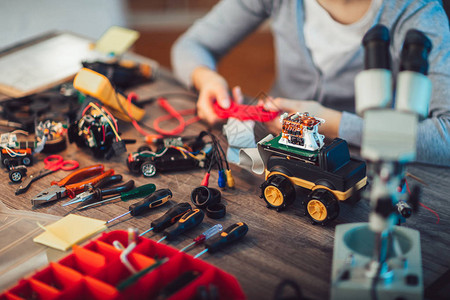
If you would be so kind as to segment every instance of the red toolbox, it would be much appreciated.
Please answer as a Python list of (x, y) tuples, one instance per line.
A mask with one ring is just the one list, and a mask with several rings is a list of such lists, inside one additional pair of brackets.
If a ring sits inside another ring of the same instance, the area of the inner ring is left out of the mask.
[(164, 258), (168, 260), (147, 273), (125, 289), (119, 290), (117, 285), (133, 275), (120, 259), (122, 251), (113, 246), (113, 242), (117, 241), (126, 247), (128, 243), (128, 231), (113, 231), (103, 234), (97, 239), (91, 241), (82, 247), (74, 245), (72, 253), (57, 262), (51, 263), (45, 268), (24, 279), (20, 280), (16, 285), (0, 295), (0, 300), (7, 299), (81, 299), (85, 300), (96, 299), (108, 300), (113, 299), (157, 299), (162, 289), (183, 273), (189, 271), (194, 271), (198, 276), (168, 298), (162, 298), (171, 300), (190, 299), (198, 299), (199, 290), (205, 291), (214, 290), (215, 299), (246, 299), (239, 284), (234, 277), (214, 266), (168, 246), (140, 236), (137, 245), (127, 257), (129, 263), (137, 270), (141, 270), (151, 265)]

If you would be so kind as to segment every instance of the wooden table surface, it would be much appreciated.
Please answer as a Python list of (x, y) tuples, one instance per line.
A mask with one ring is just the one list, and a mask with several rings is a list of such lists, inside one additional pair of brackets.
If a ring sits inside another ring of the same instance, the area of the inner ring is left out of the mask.
[[(223, 201), (227, 209), (226, 218), (219, 220), (205, 218), (204, 224), (169, 245), (178, 248), (187, 245), (191, 240), (210, 226), (219, 223), (223, 224), (224, 228), (236, 222), (242, 221), (249, 225), (249, 232), (242, 242), (213, 255), (205, 254), (202, 259), (228, 272), (237, 278), (249, 299), (272, 299), (276, 287), (282, 279), (292, 279), (300, 285), (305, 296), (315, 299), (329, 299), (332, 260), (335, 226), (343, 223), (367, 221), (369, 210), (368, 201), (361, 201), (352, 206), (345, 204), (341, 205), (341, 212), (337, 220), (326, 226), (312, 225), (304, 215), (300, 199), (281, 213), (267, 208), (263, 200), (259, 198), (260, 192), (259, 187), (264, 177), (255, 175), (232, 164), (231, 168), (236, 180), (236, 189), (226, 189), (222, 191)], [(450, 256), (448, 250), (450, 243), (450, 207), (448, 198), (450, 193), (450, 168), (422, 165), (408, 166), (409, 172), (423, 179), (427, 185), (421, 184), (410, 178), (409, 184), (419, 184), (422, 189), (421, 201), (439, 214), (441, 220), (438, 224), (435, 215), (422, 208), (406, 222), (406, 226), (420, 231), (422, 252), (423, 271), (425, 286), (430, 285), (450, 267)], [(108, 160), (101, 160), (107, 169), (112, 168), (126, 180), (133, 179), (137, 185), (153, 183), (159, 188), (170, 188), (173, 193), (172, 203), (186, 201), (190, 202), (190, 193), (195, 187), (199, 186), (205, 172), (201, 169), (183, 172), (159, 174), (152, 178), (130, 175), (125, 162), (126, 154)], [(28, 192), (19, 196), (13, 195), (17, 185), (11, 184), (5, 174), (0, 184), (0, 200), (11, 208), (38, 212), (62, 216), (73, 207), (62, 207), (61, 202), (32, 209), (30, 199), (40, 191), (48, 187), (51, 181), (60, 179), (67, 175), (64, 171), (59, 171), (34, 183)], [(136, 217), (125, 217), (111, 225), (111, 230), (135, 227), (142, 231), (149, 228), (150, 222), (165, 212), (168, 207), (160, 207), (144, 216)], [(166, 78), (134, 89), (142, 99), (155, 95), (177, 92), (184, 92), (182, 88)], [(124, 201), (76, 213), (85, 216), (107, 220), (128, 210), (129, 204)], [(70, 144), (62, 154), (65, 159), (77, 159), (82, 167), (98, 163), (87, 149), (83, 150), (78, 149), (75, 144)], [(144, 144), (142, 136), (129, 124), (120, 122), (119, 126), (123, 138), (137, 139), (138, 143), (127, 146), (128, 152), (136, 151), (138, 147)], [(156, 103), (146, 106), (147, 114), (143, 123), (150, 125), (153, 119), (165, 113)], [(194, 107), (194, 101), (182, 96), (172, 96), (169, 102), (178, 109)], [(206, 127), (201, 123), (195, 123), (187, 128), (184, 134), (189, 135), (197, 134)], [(35, 164), (27, 171), (31, 173), (42, 169), (44, 154), (38, 154), (35, 158)], [(210, 187), (217, 187), (217, 172), (211, 172)], [(159, 234), (146, 234), (148, 238), (159, 239)], [(221, 130), (214, 131), (224, 141)], [(188, 253), (195, 254), (203, 248), (198, 248)], [(168, 122), (168, 127), (175, 124)]]

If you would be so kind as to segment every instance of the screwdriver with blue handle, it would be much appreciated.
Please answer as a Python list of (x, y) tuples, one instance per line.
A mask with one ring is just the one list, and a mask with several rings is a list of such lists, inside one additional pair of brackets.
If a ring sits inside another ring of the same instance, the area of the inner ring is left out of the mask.
[(151, 223), (151, 228), (147, 230), (140, 234), (140, 237), (147, 233), (151, 231), (157, 232), (161, 232), (172, 225), (176, 223), (181, 217), (192, 209), (190, 204), (186, 202), (181, 202), (183, 203), (179, 203), (171, 208), (162, 216)]
[(162, 205), (166, 203), (172, 196), (172, 192), (168, 189), (161, 189), (156, 191), (142, 200), (129, 206), (129, 211), (112, 219), (107, 221), (106, 224), (110, 223), (126, 215), (131, 214), (132, 216), (136, 216), (141, 215), (154, 208)]
[(214, 253), (224, 247), (241, 239), (245, 236), (248, 231), (248, 227), (244, 222), (239, 222), (230, 226), (221, 233), (220, 235), (216, 236), (205, 242), (205, 249), (193, 257), (197, 258), (207, 252)]
[(203, 211), (199, 209), (194, 209), (184, 214), (178, 221), (175, 226), (168, 229), (163, 232), (165, 236), (157, 241), (159, 243), (166, 239), (170, 241), (174, 240), (177, 236), (190, 230), (199, 225), (203, 220), (205, 215)]
[(98, 205), (113, 201), (117, 199), (120, 199), (125, 202), (134, 199), (146, 197), (155, 192), (156, 188), (157, 187), (153, 184), (148, 184), (138, 187), (126, 192), (122, 192), (120, 195), (108, 198), (104, 200), (100, 201), (94, 201), (91, 203), (90, 199), (87, 204), (80, 207), (79, 206), (78, 210), (88, 209), (87, 208)]

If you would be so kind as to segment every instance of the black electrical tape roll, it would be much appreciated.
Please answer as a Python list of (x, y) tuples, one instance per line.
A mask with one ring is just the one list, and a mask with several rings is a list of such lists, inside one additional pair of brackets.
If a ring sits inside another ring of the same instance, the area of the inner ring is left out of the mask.
[(210, 218), (214, 219), (218, 219), (223, 218), (226, 214), (226, 207), (221, 203), (216, 203), (214, 204), (208, 205), (206, 209), (206, 215)]
[(192, 191), (191, 196), (191, 200), (194, 205), (199, 208), (202, 209), (206, 208), (209, 205), (219, 203), (221, 200), (221, 195), (220, 191), (214, 188), (210, 188), (203, 186), (199, 186)]

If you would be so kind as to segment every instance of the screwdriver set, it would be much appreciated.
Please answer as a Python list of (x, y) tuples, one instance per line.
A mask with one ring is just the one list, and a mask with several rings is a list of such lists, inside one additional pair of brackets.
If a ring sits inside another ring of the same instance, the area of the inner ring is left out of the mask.
[(232, 276), (216, 267), (169, 246), (155, 242), (144, 237), (137, 237), (135, 248), (126, 257), (128, 264), (138, 271), (134, 274), (128, 269), (123, 260), (123, 251), (114, 246), (118, 244), (129, 246), (129, 232), (119, 230), (104, 233), (97, 239), (91, 241), (82, 247), (74, 245), (72, 253), (58, 261), (50, 263), (47, 267), (20, 281), (14, 286), (0, 295), (0, 300), (7, 299), (106, 299), (203, 299), (198, 296), (206, 291), (210, 292), (207, 299), (245, 299), (245, 296), (237, 280)]

